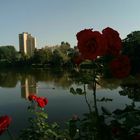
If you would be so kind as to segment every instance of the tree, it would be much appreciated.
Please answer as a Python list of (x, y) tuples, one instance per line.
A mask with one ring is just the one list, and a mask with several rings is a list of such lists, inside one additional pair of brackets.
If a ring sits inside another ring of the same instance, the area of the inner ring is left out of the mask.
[(1, 46), (0, 49), (0, 59), (3, 60), (7, 61), (12, 62), (16, 60), (18, 54), (14, 46)]
[[(67, 42), (62, 41), (61, 44), (62, 45), (57, 45), (50, 47), (52, 52), (52, 57), (51, 55), (52, 59), (51, 57), (51, 62), (53, 65), (57, 65), (58, 67), (58, 65), (62, 66), (63, 65), (67, 65), (68, 62), (69, 64), (70, 58), (68, 55), (68, 52), (70, 48), (70, 44)], [(46, 48), (48, 48), (47, 46)]]
[(49, 63), (51, 61), (53, 53), (52, 54), (52, 49), (49, 47), (45, 47), (44, 49), (46, 56), (46, 63)]
[(123, 44), (122, 54), (128, 55), (131, 61), (132, 68), (131, 72), (132, 70), (132, 74), (135, 74), (140, 73), (140, 64), (139, 66), (140, 58), (140, 31), (135, 31), (131, 33), (127, 35), (127, 36), (123, 41), (122, 40)]
[(45, 49), (37, 49), (39, 50), (35, 50), (33, 58), (34, 63), (40, 64), (44, 64), (46, 60), (46, 54), (44, 50)]
[(62, 66), (63, 61), (61, 60), (63, 60), (62, 56), (61, 56), (59, 51), (56, 49), (53, 51), (53, 56), (51, 60), (51, 63), (56, 66)]
[(47, 64), (51, 61), (52, 57), (52, 49), (48, 47), (47, 47), (40, 49), (36, 50), (35, 49), (34, 56), (32, 57), (33, 63), (40, 64)]
[(63, 42), (62, 40), (60, 47), (60, 51), (65, 54), (67, 54), (68, 49), (70, 48), (70, 44), (67, 42)]

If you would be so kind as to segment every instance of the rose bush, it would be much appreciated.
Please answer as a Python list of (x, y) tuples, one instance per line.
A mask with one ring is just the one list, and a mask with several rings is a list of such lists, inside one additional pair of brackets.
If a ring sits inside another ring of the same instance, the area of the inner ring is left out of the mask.
[[(102, 139), (107, 140), (111, 139), (113, 140), (128, 139), (128, 134), (130, 134), (129, 129), (127, 129), (127, 126), (124, 121), (123, 125), (122, 125), (118, 122), (116, 126), (115, 122), (117, 122), (117, 114), (114, 118), (114, 114), (109, 112), (108, 110), (103, 107), (101, 107), (101, 109), (103, 113), (99, 113), (97, 103), (96, 95), (97, 85), (101, 86), (100, 81), (101, 77), (106, 77), (105, 72), (108, 74), (108, 77), (121, 78), (125, 78), (130, 75), (131, 69), (131, 64), (129, 59), (127, 55), (122, 55), (122, 42), (118, 32), (110, 27), (106, 27), (108, 28), (103, 29), (101, 33), (97, 31), (93, 31), (92, 29), (86, 29), (82, 30), (76, 34), (77, 40), (77, 47), (79, 51), (79, 55), (84, 59), (81, 62), (86, 61), (83, 65), (79, 67), (78, 71), (76, 71), (80, 78), (78, 80), (79, 83), (84, 85), (83, 90), (81, 89), (83, 88), (75, 88), (77, 89), (72, 88), (71, 87), (70, 92), (74, 94), (84, 93), (86, 102), (89, 108), (89, 115), (86, 114), (86, 121), (84, 124), (83, 121), (77, 123), (83, 124), (84, 130), (86, 126), (89, 134), (85, 137), (91, 137), (88, 139), (96, 139), (94, 140)], [(90, 86), (92, 90), (93, 94), (93, 101), (91, 107), (86, 96), (86, 86)], [(90, 69), (86, 69), (86, 68), (85, 63), (91, 65)], [(77, 127), (80, 132), (78, 133), (80, 134), (84, 133), (81, 128)], [(80, 61), (75, 61), (79, 66), (80, 62)], [(75, 133), (73, 137), (76, 135), (76, 130), (75, 128)], [(90, 74), (86, 75), (90, 70)], [(111, 116), (110, 118), (107, 116)]]
[(128, 76), (130, 72), (131, 69), (130, 65), (130, 61), (128, 57), (129, 56), (121, 55), (120, 56), (110, 62), (110, 69), (113, 76), (117, 78), (123, 78)]
[[(93, 65), (97, 67), (95, 68), (94, 66), (94, 71), (100, 71), (100, 75), (103, 75), (101, 68), (104, 69), (106, 68), (107, 69), (111, 72), (109, 73), (116, 78), (123, 78), (127, 77), (130, 73), (131, 69), (130, 61), (128, 57), (121, 54), (122, 44), (120, 36), (119, 38), (119, 33), (115, 30), (109, 27), (108, 27), (104, 29), (103, 28), (102, 33), (101, 33), (97, 31), (92, 31), (92, 29), (85, 29), (81, 31), (76, 34), (77, 40), (77, 47), (79, 51), (80, 57), (82, 57), (82, 61), (81, 58), (79, 58), (74, 62), (78, 65), (82, 62), (87, 59), (90, 60), (92, 60), (94, 64)], [(100, 59), (104, 57), (104, 58), (107, 57), (109, 56), (109, 61), (103, 62), (100, 61)], [(105, 67), (107, 66), (108, 68)]]
[(35, 102), (37, 103), (39, 107), (44, 108), (48, 103), (48, 99), (44, 97), (37, 97), (36, 95), (32, 95), (32, 94), (28, 96), (28, 98), (30, 101)]
[(28, 96), (28, 99), (31, 101), (36, 101), (38, 97), (35, 95), (32, 94)]

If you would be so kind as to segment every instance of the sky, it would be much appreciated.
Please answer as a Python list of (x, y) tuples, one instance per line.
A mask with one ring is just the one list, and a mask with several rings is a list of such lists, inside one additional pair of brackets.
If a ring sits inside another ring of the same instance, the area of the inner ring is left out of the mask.
[(32, 34), (32, 36), (36, 37), (37, 43), (37, 49), (47, 46), (59, 45), (62, 41), (70, 43), (71, 47), (74, 47), (77, 43), (76, 37), (76, 33), (84, 29), (93, 28), (93, 30), (97, 30), (101, 32), (105, 27), (110, 27), (116, 30), (120, 33), (120, 37), (123, 39), (130, 33), (133, 31), (140, 30), (140, 0), (0, 0), (0, 46), (11, 45), (15, 46), (16, 50), (19, 50), (19, 43), (18, 34), (25, 32)]

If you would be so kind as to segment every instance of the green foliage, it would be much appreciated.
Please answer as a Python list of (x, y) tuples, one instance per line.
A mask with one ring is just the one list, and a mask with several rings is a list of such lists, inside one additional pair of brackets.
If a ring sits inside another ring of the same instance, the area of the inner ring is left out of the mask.
[(17, 55), (17, 51), (15, 50), (14, 46), (1, 46), (0, 49), (0, 59), (2, 60), (11, 61), (9, 62), (15, 61)]
[(15, 49), (14, 46), (0, 46), (0, 67), (4, 67), (13, 66), (16, 62), (18, 59), (18, 53)]
[(29, 106), (31, 107), (28, 107), (28, 111), (30, 111), (31, 115), (28, 120), (29, 120), (29, 126), (21, 131), (21, 133), (19, 137), (20, 140), (48, 140), (46, 139), (53, 140), (61, 140), (65, 139), (65, 138), (69, 140), (68, 131), (66, 130), (61, 130), (59, 125), (56, 122), (52, 123), (48, 123), (47, 118), (48, 118), (48, 114), (46, 113), (44, 109), (43, 110), (40, 108), (36, 108), (36, 110), (35, 111), (33, 106)]
[(67, 42), (61, 42), (61, 46), (60, 44), (59, 49), (63, 54), (67, 55), (67, 52), (70, 48), (70, 44)]
[(93, 139), (98, 140), (111, 140), (110, 138), (110, 134), (108, 133), (110, 133), (108, 128), (104, 121), (103, 117), (102, 116), (98, 116), (98, 114), (97, 113), (93, 111), (93, 112), (83, 114), (83, 115), (82, 119), (78, 118), (77, 119), (73, 119), (73, 118), (69, 120), (68, 127), (69, 125), (69, 133), (72, 140), (95, 140)]
[(63, 60), (63, 59), (60, 53), (56, 48), (53, 52), (53, 56), (51, 60), (51, 63), (54, 65), (58, 66), (62, 66)]
[(122, 83), (121, 85), (121, 89), (123, 89), (119, 91), (119, 94), (123, 96), (128, 96), (128, 98), (133, 100), (134, 101), (140, 101), (140, 86), (138, 80), (137, 83), (135, 79), (134, 83), (128, 83), (130, 84), (126, 83)]
[(84, 95), (85, 94), (84, 90), (83, 92), (81, 88), (76, 88), (75, 90), (72, 86), (70, 89), (70, 93), (74, 94), (72, 95), (78, 95), (76, 94), (80, 95)]
[(102, 97), (101, 99), (97, 99), (98, 102), (105, 102), (112, 101), (114, 99)]
[(127, 36), (123, 41), (123, 46), (122, 53), (128, 55), (131, 61), (132, 68), (131, 72), (132, 70), (132, 74), (136, 74), (140, 72), (140, 64), (139, 66), (140, 58), (140, 31), (135, 31), (131, 33), (127, 35)]
[(35, 49), (34, 53), (35, 54), (31, 57), (27, 55), (23, 55), (19, 53), (15, 50), (14, 46), (1, 46), (0, 49), (0, 65), (3, 66), (9, 66), (10, 64), (14, 66), (20, 66), (25, 67), (23, 66), (28, 66), (28, 67), (32, 65), (35, 66), (41, 65), (42, 67), (49, 66), (49, 67), (52, 66), (54, 67), (55, 66), (59, 67), (64, 66), (70, 66), (71, 64), (71, 63), (70, 59), (68, 55), (68, 51), (70, 48), (70, 44), (67, 42), (61, 42), (61, 44), (59, 45), (48, 47), (47, 46), (41, 49)]
[(38, 49), (40, 50), (35, 50), (33, 58), (33, 62), (37, 64), (44, 64), (47, 60), (47, 51), (43, 49)]
[(61, 45), (58, 45), (49, 47), (45, 46), (47, 47), (41, 49), (35, 50), (34, 55), (31, 59), (32, 59), (32, 63), (34, 64), (38, 64), (52, 66), (62, 66), (67, 63), (69, 63), (69, 60), (68, 53), (67, 53), (70, 48), (70, 44), (68, 42), (64, 43), (66, 42), (61, 42)]
[(92, 82), (93, 78), (93, 74), (91, 70), (92, 69), (80, 69), (79, 71), (73, 70), (71, 74), (71, 78), (75, 83), (80, 84), (88, 84)]
[[(140, 131), (140, 109), (135, 107), (135, 106), (132, 102), (132, 105), (125, 105), (127, 106), (123, 109), (117, 109), (111, 113), (104, 113), (106, 114), (105, 119), (106, 125), (109, 127), (112, 137), (113, 140), (115, 139), (116, 140), (123, 140), (125, 139), (130, 140), (134, 139), (134, 138)], [(105, 111), (103, 112), (106, 112), (106, 109), (104, 108)], [(106, 119), (109, 120), (111, 121), (106, 121)]]

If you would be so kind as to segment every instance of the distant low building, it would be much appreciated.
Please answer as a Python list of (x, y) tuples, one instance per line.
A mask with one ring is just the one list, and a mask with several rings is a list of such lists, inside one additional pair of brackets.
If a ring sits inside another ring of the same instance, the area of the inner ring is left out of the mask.
[(36, 41), (35, 37), (34, 37), (30, 34), (27, 33), (29, 32), (24, 32), (21, 34), (19, 34), (19, 51), (20, 51), (22, 55), (26, 55), (31, 56), (35, 53), (34, 52), (36, 45)]

